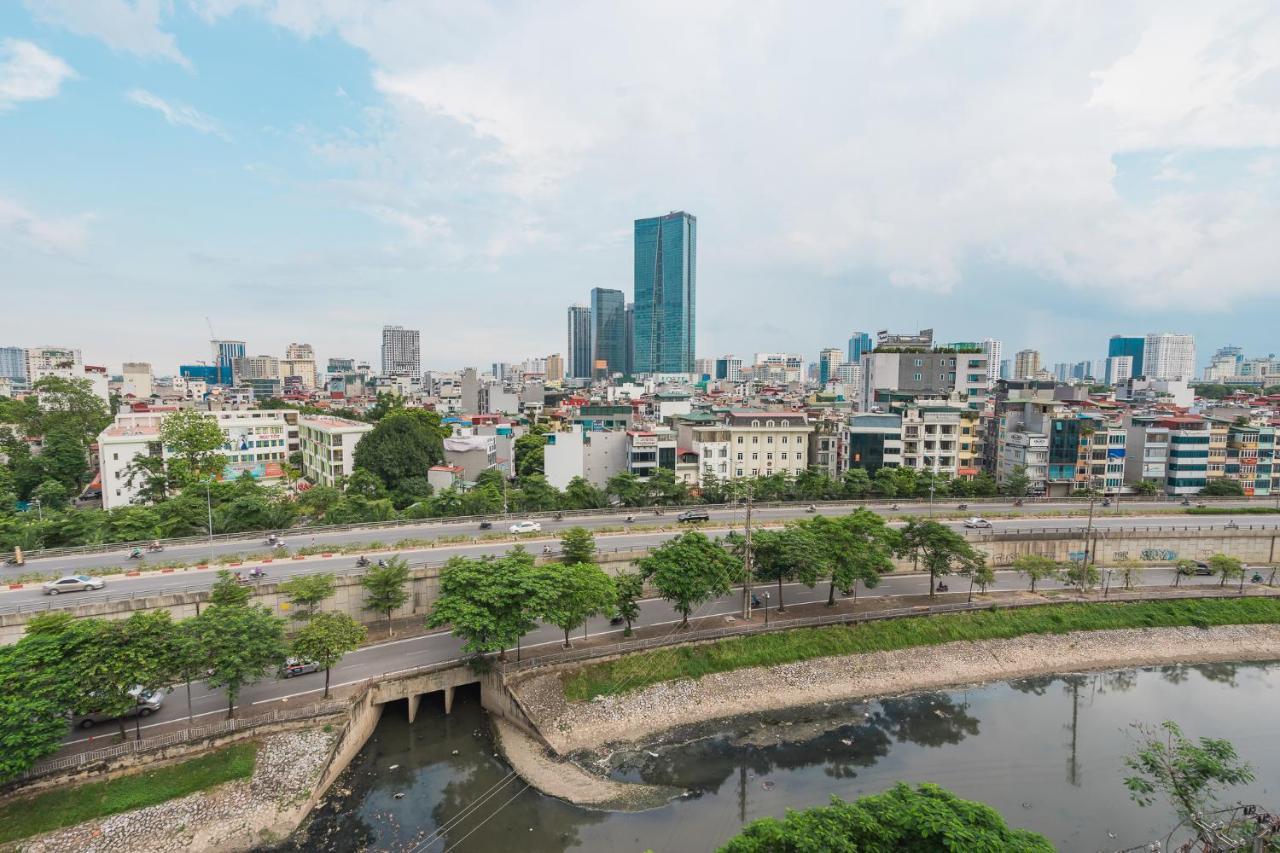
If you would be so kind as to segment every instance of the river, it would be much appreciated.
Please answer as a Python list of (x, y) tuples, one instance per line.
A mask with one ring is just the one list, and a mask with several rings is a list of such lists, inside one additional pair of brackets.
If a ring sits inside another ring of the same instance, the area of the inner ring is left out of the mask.
[(407, 724), (403, 703), (389, 706), (374, 735), (308, 822), (281, 850), (342, 852), (357, 850), (438, 851), (711, 851), (753, 819), (826, 803), (833, 794), (849, 800), (881, 790), (898, 780), (934, 782), (1000, 810), (1010, 824), (1042, 832), (1063, 851), (1116, 850), (1164, 837), (1172, 827), (1171, 813), (1162, 806), (1137, 808), (1124, 790), (1122, 756), (1132, 748), (1131, 722), (1174, 719), (1192, 736), (1227, 737), (1256, 768), (1257, 782), (1232, 791), (1229, 798), (1280, 808), (1280, 715), (1276, 714), (1280, 664), (1211, 664), (1044, 677), (961, 690), (827, 705), (785, 713), (743, 717), (673, 733), (640, 749), (599, 758), (615, 778), (676, 786), (690, 793), (658, 809), (633, 814), (590, 811), (541, 795), (525, 786), (496, 754), (477, 692), (459, 691), (450, 717), (425, 699), (415, 725)]

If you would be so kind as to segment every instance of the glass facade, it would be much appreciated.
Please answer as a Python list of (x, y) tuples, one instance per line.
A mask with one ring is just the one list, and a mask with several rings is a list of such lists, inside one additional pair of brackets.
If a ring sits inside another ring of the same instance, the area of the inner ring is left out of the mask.
[(592, 375), (599, 376), (602, 370), (604, 376), (626, 372), (626, 317), (624, 296), (621, 290), (594, 288), (591, 292), (591, 319)]
[(695, 357), (696, 305), (696, 217), (683, 212), (674, 212), (664, 216), (637, 220), (634, 224), (634, 368), (637, 373), (693, 373)]
[[(1134, 337), (1115, 335), (1110, 338), (1108, 352), (1108, 358), (1127, 356), (1132, 358), (1131, 376), (1137, 377), (1144, 376), (1144, 359), (1145, 337)], [(1105, 380), (1108, 384), (1112, 383), (1112, 378), (1108, 375)]]
[(218, 385), (235, 385), (234, 363), (238, 359), (246, 357), (246, 346), (244, 341), (222, 341), (214, 340), (212, 344), (212, 351)]
[(855, 332), (850, 338), (848, 342), (848, 363), (860, 364), (861, 355), (870, 352), (874, 347), (872, 339), (868, 333), (862, 332)]
[(567, 376), (571, 378), (590, 378), (592, 349), (591, 334), (591, 309), (585, 306), (571, 306), (568, 310), (568, 328), (567, 351), (568, 355)]

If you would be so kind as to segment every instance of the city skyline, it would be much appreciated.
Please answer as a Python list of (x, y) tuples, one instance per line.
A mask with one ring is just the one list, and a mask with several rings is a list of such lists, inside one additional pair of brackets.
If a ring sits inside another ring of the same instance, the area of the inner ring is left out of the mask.
[[(130, 7), (109, 24), (85, 6), (50, 1), (0, 8), (0, 262), (8, 284), (0, 337), (6, 345), (76, 344), (91, 363), (189, 363), (210, 337), (203, 318), (256, 353), (278, 353), (302, 337), (322, 353), (376, 361), (377, 329), (388, 323), (422, 329), (422, 363), (449, 368), (560, 348), (564, 307), (592, 287), (631, 289), (631, 220), (658, 210), (691, 209), (701, 218), (699, 357), (761, 349), (813, 353), (845, 342), (852, 329), (904, 328), (945, 317), (949, 325), (1058, 359), (1104, 353), (1109, 329), (1173, 329), (1195, 334), (1203, 353), (1229, 342), (1261, 354), (1272, 350), (1264, 320), (1280, 303), (1269, 277), (1275, 267), (1277, 94), (1261, 84), (1276, 63), (1262, 43), (1277, 26), (1246, 6), (1168, 4), (1084, 20), (981, 4), (940, 13), (831, 7), (825, 15), (744, 15), (711, 8), (682, 12), (691, 39), (673, 47), (687, 74), (633, 85), (656, 21), (634, 10), (581, 8), (566, 17), (535, 8), (510, 17), (458, 12), (445, 22), (421, 7), (388, 4), (361, 16), (340, 3), (281, 14), (269, 2)], [(448, 322), (467, 315), (478, 293), (496, 307), (483, 324)], [(45, 321), (47, 293), (76, 309)], [(1011, 108), (1021, 115), (1017, 134), (996, 113)], [(958, 108), (970, 116), (958, 130), (949, 119)]]

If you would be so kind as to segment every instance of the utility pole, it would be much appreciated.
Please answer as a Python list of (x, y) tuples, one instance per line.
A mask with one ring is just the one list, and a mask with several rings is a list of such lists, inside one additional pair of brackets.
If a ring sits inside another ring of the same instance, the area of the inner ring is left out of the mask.
[(746, 488), (745, 535), (744, 558), (743, 613), (742, 619), (750, 621), (751, 617), (751, 584), (752, 562), (751, 522), (752, 500), (752, 487), (749, 482)]
[(1083, 595), (1085, 591), (1087, 576), (1087, 569), (1090, 564), (1092, 558), (1091, 547), (1091, 541), (1094, 510), (1096, 498), (1092, 493), (1090, 496), (1088, 520), (1085, 537), (1084, 548), (1084, 558), (1080, 575), (1080, 590)]

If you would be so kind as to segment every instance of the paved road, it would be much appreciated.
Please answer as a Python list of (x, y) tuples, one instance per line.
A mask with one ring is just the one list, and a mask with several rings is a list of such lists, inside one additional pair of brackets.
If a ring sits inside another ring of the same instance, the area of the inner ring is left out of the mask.
[[(448, 633), (436, 633), (366, 647), (347, 655), (332, 673), (332, 687), (343, 688), (377, 676), (438, 662), (458, 660), (462, 641)], [(237, 705), (239, 715), (255, 714), (293, 702), (317, 700), (322, 692), (324, 675), (322, 671), (286, 680), (265, 680), (244, 688)], [(144, 735), (185, 723), (187, 712), (185, 687), (177, 686), (160, 711), (140, 723)], [(192, 712), (199, 722), (208, 722), (226, 715), (226, 695), (196, 683), (192, 687)], [(911, 574), (887, 577), (873, 592), (861, 591), (859, 598), (927, 593), (928, 575)], [(89, 730), (74, 729), (67, 737), (67, 745), (75, 750), (91, 749), (110, 744), (118, 729), (114, 723), (102, 723)], [(679, 616), (665, 600), (645, 600), (637, 625), (653, 626), (678, 624)], [(827, 600), (827, 586), (820, 584), (812, 590), (795, 583), (783, 587), (788, 605)], [(741, 608), (740, 591), (706, 604), (694, 616), (738, 614)], [(541, 626), (524, 638), (523, 648), (563, 643), (563, 633), (553, 626)], [(999, 571), (992, 589), (1007, 590), (1025, 589), (1027, 583), (1013, 571)], [(1170, 569), (1149, 569), (1142, 572), (1142, 582), (1150, 586), (1169, 585), (1173, 579)], [(608, 634), (621, 639), (622, 628), (612, 628), (604, 618), (590, 620), (586, 630), (593, 636)], [(962, 599), (968, 585), (961, 578), (951, 578), (953, 595), (941, 597), (939, 601)], [(1185, 585), (1218, 584), (1214, 578), (1192, 576), (1181, 581)], [(760, 587), (756, 591), (761, 597), (767, 588), (776, 597), (776, 586)], [(1058, 582), (1042, 582), (1039, 588), (1057, 588)]]
[[(421, 539), (480, 534), (477, 524), (435, 520), (389, 528), (370, 528), (313, 534), (289, 534), (285, 538), (291, 548), (315, 545), (346, 545), (379, 541), (390, 544), (402, 539)], [(0, 582), (28, 571), (74, 573), (107, 566), (145, 566), (149, 560), (130, 561), (127, 549), (77, 555), (29, 559), (25, 567), (0, 566)], [(169, 546), (163, 554), (150, 556), (151, 562), (170, 561), (192, 562), (225, 555), (262, 553), (267, 550), (263, 540), (256, 537), (248, 540), (220, 541)], [(1069, 511), (1080, 512), (1088, 505), (1078, 500), (1028, 504), (1017, 508), (1009, 502), (971, 502), (972, 512), (1031, 517), (1039, 515), (1060, 516)], [(623, 525), (628, 511), (557, 520), (542, 519), (543, 531), (552, 534), (574, 526), (593, 528)], [(1145, 510), (1178, 508), (1177, 503), (1166, 501), (1140, 501), (1127, 499), (1110, 508), (1095, 507), (1098, 517)], [(753, 516), (764, 522), (807, 517), (803, 503), (783, 507), (756, 509)], [(931, 510), (927, 502), (902, 503), (896, 511), (887, 503), (870, 506), (874, 510), (885, 514), (927, 516)], [(651, 510), (633, 510), (638, 524), (674, 521), (679, 508), (668, 508), (662, 517), (654, 516)], [(710, 512), (712, 520), (728, 524), (741, 522), (742, 510), (721, 509)], [(952, 499), (935, 503), (933, 512), (957, 512), (958, 502)], [(851, 508), (847, 505), (823, 510), (830, 514), (847, 514)], [(1245, 505), (1249, 501), (1216, 502), (1214, 506)], [(511, 522), (494, 522), (494, 531), (500, 531)]]
[[(207, 589), (215, 580), (212, 570), (197, 570), (193, 568), (168, 574), (152, 573), (133, 578), (111, 576), (103, 591), (64, 594), (55, 598), (44, 595), (39, 587), (0, 591), (0, 613), (23, 609), (73, 606), (80, 603), (172, 592)], [(1123, 516), (1095, 516), (1094, 527), (1098, 529), (1169, 525), (1207, 530), (1220, 529), (1232, 521), (1227, 517), (1181, 516)], [(504, 553), (513, 546), (508, 541), (406, 549), (398, 552), (415, 564), (426, 562), (441, 563), (454, 555), (475, 556)], [(273, 563), (266, 567), (268, 581), (279, 581), (296, 575), (335, 571), (355, 571), (355, 557), (345, 556)], [(1022, 517), (1011, 519), (994, 519), (991, 523), (994, 531), (1027, 529), (1048, 530), (1079, 530), (1083, 536), (1085, 521), (1079, 518)], [(601, 551), (647, 549), (678, 534), (672, 532), (646, 532), (630, 534), (607, 534), (596, 538)], [(535, 552), (549, 543), (555, 548), (555, 541), (545, 538), (570, 524), (553, 522), (544, 526), (544, 537), (533, 536), (526, 546)], [(733, 519), (727, 516), (702, 529), (712, 534), (727, 532)], [(759, 520), (765, 521), (806, 515), (803, 509), (788, 509)], [(1275, 521), (1244, 518), (1244, 525), (1275, 527)], [(961, 521), (947, 521), (950, 526), (963, 530)], [(299, 537), (291, 542), (296, 546), (310, 544)]]

